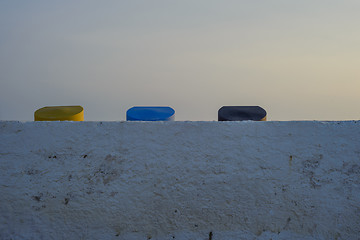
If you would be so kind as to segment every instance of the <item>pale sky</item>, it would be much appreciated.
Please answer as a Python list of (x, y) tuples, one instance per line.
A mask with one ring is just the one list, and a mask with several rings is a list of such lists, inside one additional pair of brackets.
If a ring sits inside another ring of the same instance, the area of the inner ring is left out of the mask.
[(217, 120), (217, 111), (223, 105), (260, 105), (268, 112), (268, 120), (352, 120), (360, 118), (360, 0), (247, 0), (180, 0), (176, 1), (162, 0), (101, 1), (89, 0), (15, 1), (0, 1), (0, 120), (33, 120), (33, 114), (36, 109), (46, 106), (63, 105), (82, 105), (85, 110), (85, 121), (112, 121), (125, 120), (126, 110), (133, 106), (172, 106), (176, 112), (176, 120)]

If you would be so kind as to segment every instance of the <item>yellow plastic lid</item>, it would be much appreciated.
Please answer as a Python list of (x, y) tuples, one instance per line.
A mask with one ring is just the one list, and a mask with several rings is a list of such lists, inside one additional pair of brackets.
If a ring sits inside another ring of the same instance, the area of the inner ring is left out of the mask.
[(35, 111), (34, 116), (35, 121), (83, 121), (84, 119), (84, 112), (83, 107), (79, 106), (47, 106), (49, 107), (44, 107), (39, 109)]

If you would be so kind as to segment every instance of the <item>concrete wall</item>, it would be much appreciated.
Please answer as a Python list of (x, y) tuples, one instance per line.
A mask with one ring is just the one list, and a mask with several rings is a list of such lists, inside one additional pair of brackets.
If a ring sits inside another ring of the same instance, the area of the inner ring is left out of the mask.
[(345, 122), (24, 122), (0, 122), (0, 239), (213, 239), (358, 239), (360, 235), (360, 121)]

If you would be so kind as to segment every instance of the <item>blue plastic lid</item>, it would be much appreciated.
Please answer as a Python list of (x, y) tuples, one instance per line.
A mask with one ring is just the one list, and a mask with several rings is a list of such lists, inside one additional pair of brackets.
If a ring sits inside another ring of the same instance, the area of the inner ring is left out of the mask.
[(175, 110), (170, 107), (157, 107), (143, 106), (139, 106), (137, 107), (133, 107), (127, 110), (126, 115), (126, 119), (129, 121), (170, 121), (174, 120), (175, 114)]

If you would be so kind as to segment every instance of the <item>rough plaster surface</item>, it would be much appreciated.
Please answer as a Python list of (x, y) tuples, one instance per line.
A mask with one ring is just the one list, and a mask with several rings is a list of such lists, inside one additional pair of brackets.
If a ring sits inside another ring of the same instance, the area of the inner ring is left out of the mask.
[(360, 239), (360, 121), (345, 122), (24, 122), (0, 122), (0, 239), (207, 239)]

